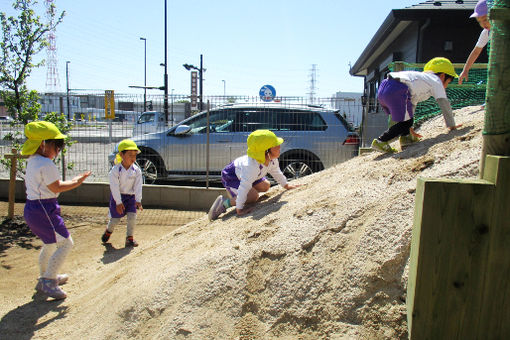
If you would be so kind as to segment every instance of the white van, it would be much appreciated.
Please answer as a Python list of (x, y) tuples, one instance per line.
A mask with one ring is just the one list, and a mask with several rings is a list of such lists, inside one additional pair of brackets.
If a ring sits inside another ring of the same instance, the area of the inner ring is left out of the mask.
[(147, 112), (143, 112), (140, 116), (136, 121), (134, 125), (133, 132), (133, 136), (163, 131), (169, 127), (165, 121), (165, 117), (164, 113), (155, 111), (149, 111)]

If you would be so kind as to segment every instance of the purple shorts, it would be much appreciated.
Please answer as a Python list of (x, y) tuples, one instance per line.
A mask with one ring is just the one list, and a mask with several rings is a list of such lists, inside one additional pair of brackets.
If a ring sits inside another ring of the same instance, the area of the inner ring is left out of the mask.
[[(232, 198), (237, 196), (237, 190), (240, 184), (240, 181), (235, 172), (235, 167), (234, 162), (229, 163), (222, 171), (222, 175), (221, 177), (222, 183), (225, 188), (229, 194)], [(263, 177), (252, 183), (252, 187), (253, 186), (267, 179)], [(262, 169), (262, 166), (259, 167)]]
[(395, 122), (400, 122), (408, 120), (413, 117), (413, 109), (410, 92), (408, 86), (394, 79), (384, 79), (381, 83), (378, 90), (378, 100), (384, 111), (389, 115), (391, 115), (391, 119)]
[(131, 212), (135, 213), (137, 212), (136, 208), (136, 204), (135, 195), (121, 194), (121, 199), (125, 209), (123, 214), (119, 214), (116, 209), (116, 202), (111, 194), (110, 198), (110, 202), (109, 206), (110, 216), (113, 218), (119, 218), (123, 217), (128, 213), (126, 212)]
[(52, 199), (31, 200), (27, 200), (24, 209), (24, 218), (31, 231), (36, 235), (46, 244), (57, 243), (56, 233), (67, 239), (70, 235), (65, 225), (64, 221), (60, 215), (61, 210), (56, 198), (50, 198)]

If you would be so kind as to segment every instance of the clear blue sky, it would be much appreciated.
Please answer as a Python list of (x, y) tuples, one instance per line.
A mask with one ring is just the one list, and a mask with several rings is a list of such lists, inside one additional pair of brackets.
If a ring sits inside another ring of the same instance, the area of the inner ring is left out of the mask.
[[(174, 94), (190, 94), (190, 72), (181, 67), (185, 62), (199, 67), (199, 55), (204, 55), (204, 95), (223, 95), (225, 79), (227, 95), (257, 95), (262, 85), (269, 84), (275, 87), (278, 96), (305, 96), (309, 91), (312, 63), (317, 65), (316, 95), (327, 98), (337, 91), (350, 92), (362, 92), (363, 78), (349, 76), (349, 63), (354, 64), (392, 8), (402, 8), (424, 1), (418, 0), (367, 1), (327, 0), (310, 1), (296, 0), (277, 0), (270, 2), (234, 0), (167, 0), (168, 12), (168, 61), (169, 89), (174, 89)], [(143, 93), (142, 89), (130, 89), (128, 85), (144, 85), (144, 43), (139, 37), (147, 38), (147, 86), (162, 86), (164, 69), (160, 64), (164, 61), (164, 0), (135, 1), (131, 0), (53, 0), (59, 11), (66, 10), (66, 16), (57, 29), (58, 69), (62, 92), (66, 87), (66, 61), (69, 61), (70, 85), (71, 89), (112, 89), (119, 93)], [(33, 72), (29, 80), (29, 87), (43, 92), (46, 88), (46, 66)], [(0, 0), (0, 10), (12, 15), (11, 0)], [(46, 53), (42, 52), (35, 59), (46, 58)], [(160, 90), (152, 90), (148, 93), (161, 94)], [(44, 6), (38, 11), (44, 17)]]

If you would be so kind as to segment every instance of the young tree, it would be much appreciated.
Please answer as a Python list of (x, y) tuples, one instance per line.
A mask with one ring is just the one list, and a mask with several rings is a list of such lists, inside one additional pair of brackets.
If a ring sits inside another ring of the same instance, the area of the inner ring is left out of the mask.
[(46, 34), (62, 22), (65, 12), (61, 13), (57, 20), (55, 20), (56, 10), (53, 4), (47, 9), (50, 19), (48, 23), (44, 23), (39, 15), (35, 13), (34, 8), (37, 4), (37, 0), (15, 0), (12, 5), (13, 9), (18, 13), (17, 17), (7, 17), (4, 12), (0, 12), (0, 18), (2, 29), (2, 38), (0, 42), (1, 51), (0, 60), (0, 86), (4, 89), (2, 95), (11, 116), (25, 123), (29, 120), (37, 109), (32, 109), (34, 93), (30, 93), (26, 86), (26, 81), (32, 69), (44, 65), (44, 60), (38, 63), (33, 64), (33, 57), (47, 46)]
[[(44, 23), (34, 9), (37, 4), (37, 0), (15, 0), (12, 5), (13, 9), (17, 12), (17, 17), (7, 17), (6, 13), (0, 11), (0, 21), (2, 28), (2, 36), (0, 42), (1, 53), (0, 58), (0, 90), (0, 94), (10, 115), (16, 119), (11, 123), (12, 127), (27, 124), (29, 120), (37, 119), (41, 108), (37, 91), (29, 91), (26, 85), (26, 81), (30, 74), (32, 69), (43, 65), (44, 61), (33, 64), (33, 57), (48, 45), (46, 38), (47, 33), (61, 23), (66, 12), (61, 13), (57, 21), (55, 20), (56, 10), (53, 4), (46, 10), (49, 15), (49, 23)], [(10, 142), (11, 146), (19, 150), (24, 139), (23, 132), (18, 129), (14, 129), (2, 137), (3, 139)], [(70, 129), (63, 115), (48, 115), (46, 120), (53, 121), (60, 128), (66, 130)], [(25, 161), (19, 161), (18, 176), (23, 177), (25, 165)], [(0, 162), (5, 168), (10, 168), (10, 160), (2, 157)]]

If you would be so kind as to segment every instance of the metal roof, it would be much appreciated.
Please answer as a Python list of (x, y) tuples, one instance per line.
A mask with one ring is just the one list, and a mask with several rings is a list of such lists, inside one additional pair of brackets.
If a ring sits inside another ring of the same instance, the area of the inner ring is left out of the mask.
[(359, 76), (363, 76), (367, 74), (367, 69), (375, 59), (379, 57), (392, 42), (414, 21), (418, 21), (446, 11), (455, 13), (460, 12), (466, 12), (466, 21), (475, 6), (478, 0), (451, 0), (435, 1), (429, 0), (401, 9), (392, 9), (371, 40), (358, 59), (349, 71), (351, 75)]
[(407, 7), (404, 9), (434, 9), (438, 10), (445, 9), (453, 9), (457, 10), (461, 9), (468, 10), (473, 10), (478, 0), (456, 0), (434, 1), (430, 0)]

